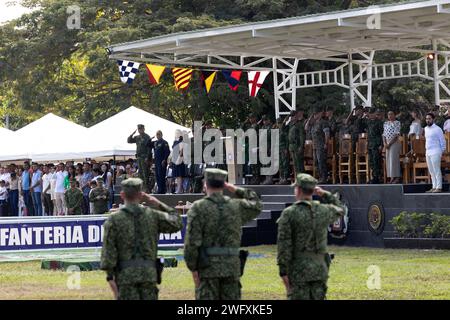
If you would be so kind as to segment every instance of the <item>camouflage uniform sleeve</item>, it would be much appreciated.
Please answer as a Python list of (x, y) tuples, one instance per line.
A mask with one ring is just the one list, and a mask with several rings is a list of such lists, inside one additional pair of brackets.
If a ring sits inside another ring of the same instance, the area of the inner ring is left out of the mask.
[(201, 225), (200, 220), (198, 216), (198, 212), (200, 212), (198, 204), (194, 204), (188, 212), (187, 217), (187, 225), (185, 237), (184, 256), (188, 269), (193, 272), (198, 269), (198, 250), (201, 246), (203, 242), (202, 234), (203, 234)]
[(103, 245), (102, 249), (101, 254), (100, 268), (106, 271), (107, 277), (112, 278), (114, 275), (118, 259), (118, 254), (116, 244), (115, 233), (113, 223), (111, 217), (106, 220), (104, 227), (104, 232)]
[(237, 187), (235, 195), (242, 200), (240, 200), (240, 208), (242, 225), (246, 223), (257, 217), (260, 213), (262, 209), (262, 204), (258, 196), (255, 191), (248, 189)]
[(83, 198), (83, 193), (80, 191), (78, 194), (77, 201), (74, 207), (76, 208), (76, 207), (80, 206), (80, 207), (82, 206)]
[(128, 137), (127, 140), (128, 143), (136, 143), (136, 137), (133, 137), (132, 135)]
[(182, 222), (182, 218), (180, 214), (173, 208), (163, 203), (159, 203), (158, 210), (154, 210), (158, 216), (159, 226), (159, 232), (164, 233), (173, 233), (181, 230), (183, 226)]
[(340, 200), (338, 200), (336, 196), (335, 196), (331, 193), (327, 191), (325, 191), (321, 198), (322, 198), (321, 204), (322, 203), (326, 208), (329, 216), (329, 220), (331, 224), (332, 223), (338, 218), (344, 215), (345, 212), (344, 207)]
[(279, 269), (279, 274), (281, 277), (287, 275), (289, 271), (289, 266), (291, 262), (292, 258), (293, 243), (292, 242), (292, 232), (290, 223), (289, 218), (288, 211), (284, 210), (281, 215), (277, 222), (278, 226), (277, 253), (277, 262)]
[(94, 198), (98, 195), (96, 195), (96, 191), (93, 190), (89, 192), (89, 202), (93, 202), (97, 199)]

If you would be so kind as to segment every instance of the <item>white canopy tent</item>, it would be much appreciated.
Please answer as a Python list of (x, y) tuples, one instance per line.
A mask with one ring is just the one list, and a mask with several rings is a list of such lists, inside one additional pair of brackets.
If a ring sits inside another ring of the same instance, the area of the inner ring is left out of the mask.
[[(296, 94), (298, 89), (325, 86), (336, 85), (349, 90), (351, 106), (355, 108), (355, 99), (359, 98), (366, 106), (372, 106), (372, 81), (399, 78), (419, 77), (434, 82), (436, 105), (450, 101), (450, 0), (431, 0), (429, 1), (414, 1), (335, 12), (216, 28), (197, 31), (177, 33), (112, 46), (107, 49), (111, 59), (126, 60), (155, 63), (163, 65), (182, 65), (208, 68), (252, 70), (268, 70), (273, 71), (276, 118), (296, 109)], [(388, 50), (419, 53), (423, 57), (412, 61), (397, 61), (376, 64), (375, 52)], [(336, 68), (307, 72), (298, 72), (299, 63), (306, 59), (336, 62)], [(433, 59), (426, 59), (428, 53), (433, 53)]]
[(132, 132), (136, 130), (138, 124), (144, 124), (146, 133), (151, 136), (156, 136), (156, 131), (160, 129), (163, 133), (163, 137), (171, 146), (175, 138), (175, 131), (178, 129), (182, 131), (190, 131), (190, 129), (167, 120), (135, 107), (132, 106), (127, 109), (93, 126), (88, 129), (90, 140), (96, 148), (95, 152), (97, 156), (134, 156), (136, 152), (136, 145), (127, 143), (127, 139)]
[(2, 142), (0, 157), (0, 161), (30, 159), (34, 161), (49, 161), (73, 159), (81, 159), (85, 157), (85, 152), (89, 151), (86, 146), (87, 128), (50, 113), (16, 131), (12, 135), (5, 143)]

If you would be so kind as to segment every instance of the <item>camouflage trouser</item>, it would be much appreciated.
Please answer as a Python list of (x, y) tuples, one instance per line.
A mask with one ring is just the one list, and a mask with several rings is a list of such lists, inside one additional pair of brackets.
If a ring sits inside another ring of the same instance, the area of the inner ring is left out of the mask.
[(304, 166), (304, 149), (302, 145), (302, 147), (290, 146), (290, 155), (293, 162), (294, 172), (295, 177), (297, 174), (302, 173), (305, 171)]
[(289, 153), (287, 149), (285, 148), (281, 149), (281, 146), (280, 149), (279, 161), (280, 165), (279, 169), (280, 175), (280, 179), (287, 179), (289, 176)]
[(203, 178), (202, 176), (192, 177), (192, 192), (195, 193), (201, 193), (203, 189)]
[(327, 157), (326, 153), (324, 149), (324, 145), (322, 144), (317, 144), (319, 145), (314, 145), (314, 149), (315, 163), (316, 167), (318, 170), (319, 175), (319, 179), (322, 181), (326, 181), (328, 177), (327, 166)]
[(379, 150), (378, 145), (377, 147), (373, 147), (368, 149), (369, 155), (369, 166), (372, 171), (372, 177), (375, 179), (380, 180), (381, 178), (381, 167), (382, 161), (381, 154)]
[(119, 300), (158, 300), (158, 294), (159, 290), (155, 283), (145, 282), (146, 283), (141, 283), (133, 285), (120, 285), (118, 289), (119, 291)]
[(144, 191), (149, 192), (149, 164), (147, 159), (145, 158), (137, 158), (138, 166), (139, 172), (138, 170), (139, 176), (139, 178), (143, 180)]
[(259, 184), (260, 182), (260, 164), (251, 164), (249, 165), (250, 173), (252, 176), (251, 180), (251, 184)]
[(326, 296), (327, 288), (326, 281), (314, 281), (310, 282), (306, 282), (291, 286), (291, 291), (288, 295), (288, 300), (324, 300)]
[(196, 290), (195, 294), (196, 296), (196, 300), (241, 300), (241, 286), (239, 278), (229, 277), (225, 278), (208, 278), (200, 280), (200, 286)]

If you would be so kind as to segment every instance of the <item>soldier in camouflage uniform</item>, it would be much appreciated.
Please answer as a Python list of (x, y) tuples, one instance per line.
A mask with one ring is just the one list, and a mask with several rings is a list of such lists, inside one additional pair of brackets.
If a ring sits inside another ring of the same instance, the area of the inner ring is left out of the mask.
[(305, 126), (304, 111), (300, 109), (291, 113), (291, 120), (289, 123), (289, 130), (288, 134), (289, 146), (289, 151), (293, 162), (294, 172), (294, 176), (299, 173), (304, 172), (304, 146), (306, 138)]
[[(196, 300), (237, 300), (241, 298), (241, 287), (240, 280), (241, 272), (239, 249), (241, 241), (242, 226), (258, 216), (262, 208), (262, 204), (254, 191), (234, 186), (225, 182), (227, 172), (219, 169), (205, 169), (205, 186), (207, 196), (200, 200), (196, 201), (188, 212), (188, 220), (185, 240), (184, 255), (187, 266), (192, 273), (196, 289)], [(223, 195), (224, 189), (236, 195), (234, 199)]]
[(99, 178), (95, 181), (97, 181), (97, 187), (96, 187), (90, 192), (89, 197), (91, 203), (92, 201), (93, 205), (93, 214), (103, 214), (108, 212), (109, 211), (108, 207), (109, 197), (110, 197), (109, 192), (104, 186), (104, 183), (103, 178)]
[[(256, 149), (256, 146), (250, 146), (253, 148), (249, 148), (248, 144), (246, 144), (248, 152), (249, 158), (250, 160), (250, 153), (255, 153), (256, 151), (256, 156), (257, 162), (254, 164), (249, 164), (250, 173), (252, 176), (251, 181), (250, 179), (250, 184), (257, 185), (261, 184), (260, 183), (260, 165), (259, 160), (257, 155), (259, 149)], [(255, 113), (249, 116), (249, 123), (250, 123), (247, 129), (252, 129), (256, 131), (257, 137), (260, 137), (259, 136), (259, 127)], [(257, 146), (259, 146), (259, 139), (257, 138)]]
[(381, 169), (382, 165), (382, 158), (381, 154), (383, 147), (383, 142), (382, 137), (384, 129), (383, 121), (378, 118), (376, 111), (372, 108), (369, 113), (369, 117), (364, 119), (365, 121), (365, 126), (367, 127), (368, 141), (369, 165), (370, 169), (372, 173), (372, 179), (369, 183), (376, 184), (381, 183), (381, 177), (382, 173)]
[(82, 213), (83, 198), (83, 194), (81, 190), (77, 187), (77, 182), (75, 179), (71, 179), (70, 184), (70, 188), (65, 192), (64, 196), (68, 215), (81, 215)]
[(288, 184), (289, 172), (289, 152), (288, 148), (289, 142), (288, 137), (289, 131), (289, 127), (286, 123), (282, 118), (277, 118), (277, 127), (279, 130), (279, 165), (280, 163), (279, 170), (280, 180), (278, 184), (283, 185)]
[(365, 129), (364, 125), (364, 121), (362, 118), (364, 112), (364, 108), (361, 106), (359, 106), (352, 110), (352, 111), (347, 118), (345, 122), (348, 126), (351, 134), (352, 144), (352, 149), (354, 153), (356, 149), (356, 145), (359, 138), (359, 134), (363, 133)]
[(152, 155), (152, 138), (145, 133), (145, 129), (144, 125), (140, 124), (136, 127), (138, 128), (139, 135), (132, 137), (136, 132), (136, 130), (128, 137), (127, 142), (130, 143), (136, 143), (136, 157), (138, 165), (139, 172), (139, 177), (144, 183), (144, 189), (148, 192), (150, 191), (149, 182), (149, 172), (151, 163)]
[(323, 117), (323, 112), (321, 107), (315, 108), (313, 117), (309, 119), (306, 125), (306, 130), (311, 130), (311, 134), (313, 143), (314, 156), (316, 168), (318, 169), (319, 177), (320, 178), (319, 183), (327, 183), (328, 178), (327, 165), (327, 142), (329, 138), (329, 129), (327, 121)]
[[(261, 127), (261, 129), (267, 130), (266, 140), (267, 146), (267, 155), (270, 156), (271, 154), (271, 130), (273, 127), (273, 125), (270, 119), (270, 118), (265, 115), (263, 115), (262, 119), (263, 123)], [(271, 176), (266, 176), (266, 177), (262, 184), (265, 185), (269, 185), (273, 184), (273, 177)]]
[[(298, 174), (296, 179), (295, 188), (296, 203), (283, 210), (278, 222), (278, 249), (277, 260), (279, 268), (279, 273), (285, 285), (288, 299), (293, 300), (325, 300), (327, 289), (327, 281), (331, 258), (327, 252), (327, 246), (328, 226), (344, 214), (344, 208), (340, 201), (333, 195), (317, 186), (317, 180), (308, 174)], [(312, 200), (313, 195), (321, 197), (321, 202)]]
[[(182, 229), (182, 219), (176, 210), (162, 203), (154, 197), (142, 192), (142, 180), (137, 178), (131, 178), (122, 182), (122, 190), (120, 194), (124, 201), (125, 206), (109, 216), (104, 225), (104, 231), (103, 246), (101, 254), (101, 269), (106, 271), (108, 281), (116, 299), (123, 300), (156, 300), (158, 297), (156, 261), (157, 257), (157, 246), (160, 233), (173, 233)], [(154, 205), (157, 209), (150, 208), (146, 205)], [(142, 206), (141, 202), (147, 204)]]

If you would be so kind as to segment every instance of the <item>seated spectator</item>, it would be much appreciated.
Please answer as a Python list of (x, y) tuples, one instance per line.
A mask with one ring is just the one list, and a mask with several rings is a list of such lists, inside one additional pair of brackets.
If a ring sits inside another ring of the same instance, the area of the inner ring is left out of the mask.
[(8, 197), (8, 192), (6, 187), (6, 183), (4, 180), (0, 180), (0, 216), (8, 216), (8, 205), (7, 201)]

